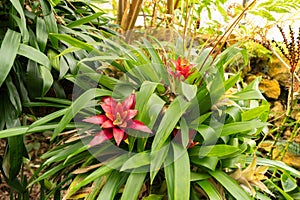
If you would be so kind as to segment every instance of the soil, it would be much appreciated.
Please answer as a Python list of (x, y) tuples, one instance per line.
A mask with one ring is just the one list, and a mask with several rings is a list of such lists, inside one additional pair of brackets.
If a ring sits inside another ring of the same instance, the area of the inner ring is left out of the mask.
[[(32, 172), (36, 170), (40, 165), (42, 161), (41, 162), (40, 156), (45, 152), (46, 152), (49, 146), (49, 139), (43, 135), (41, 134), (30, 134), (32, 135), (27, 135), (25, 138), (26, 142), (26, 146), (29, 154), (29, 159), (27, 163), (30, 163), (28, 164), (24, 164), (23, 168), (24, 172), (24, 174), (28, 181), (32, 176)], [(6, 183), (2, 173), (0, 173), (0, 200), (9, 200), (10, 198), (10, 188)], [(30, 200), (38, 200), (40, 196), (40, 188), (38, 184), (34, 184), (29, 190)], [(6, 140), (4, 139), (0, 139), (0, 155), (4, 155), (4, 153), (6, 145)], [(15, 196), (13, 199), (17, 199)]]

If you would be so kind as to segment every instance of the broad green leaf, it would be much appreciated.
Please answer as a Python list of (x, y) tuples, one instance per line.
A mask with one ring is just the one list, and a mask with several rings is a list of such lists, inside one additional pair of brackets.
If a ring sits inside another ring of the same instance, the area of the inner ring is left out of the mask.
[(9, 158), (9, 175), (7, 174), (10, 180), (14, 180), (20, 172), (23, 161), (23, 151), (25, 151), (27, 150), (23, 148), (24, 146), (24, 140), (22, 134), (21, 136), (17, 136), (11, 137), (8, 138), (8, 150), (6, 155), (5, 153), (4, 160)]
[(28, 43), (29, 39), (29, 33), (27, 29), (27, 24), (24, 12), (23, 7), (21, 4), (22, 1), (16, 0), (10, 0), (10, 1), (19, 14), (21, 18), (20, 28), (23, 40), (23, 43)]
[(60, 110), (59, 110), (55, 112), (52, 112), (52, 113), (41, 118), (36, 121), (29, 126), (29, 130), (33, 128), (41, 125), (51, 121), (54, 119), (55, 119), (65, 114), (67, 110), (67, 108), (64, 109)]
[(121, 200), (126, 200), (131, 199), (133, 200), (138, 198), (140, 191), (144, 183), (145, 178), (147, 174), (148, 173), (135, 173), (134, 171), (132, 172), (131, 172), (126, 182), (124, 190), (122, 195)]
[(18, 33), (9, 29), (8, 29), (5, 35), (1, 45), (0, 52), (0, 58), (1, 62), (0, 67), (0, 86), (2, 85), (10, 71), (12, 67), (18, 51), (20, 43), (21, 37), (22, 36)]
[(119, 60), (124, 60), (126, 59), (115, 55), (106, 55), (102, 56), (102, 55), (100, 56), (94, 56), (89, 58), (85, 58), (81, 60), (80, 60), (78, 64), (81, 64), (83, 62), (87, 62), (100, 61), (111, 62), (118, 59)]
[(69, 160), (69, 162), (67, 163), (62, 163), (62, 162), (58, 164), (54, 165), (46, 171), (43, 173), (39, 175), (28, 184), (28, 188), (29, 187), (38, 182), (45, 179), (49, 179), (49, 177), (55, 175), (53, 174), (57, 174), (60, 171), (69, 167), (70, 166), (75, 165), (82, 161), (82, 160), (87, 158), (91, 154), (88, 152), (86, 152), (82, 154)]
[(93, 88), (85, 92), (73, 102), (74, 103), (70, 106), (58, 125), (54, 130), (54, 132), (51, 138), (52, 141), (69, 123), (78, 112), (85, 107), (86, 104), (91, 100), (97, 97), (106, 96), (111, 96), (111, 92), (107, 90), (97, 88)]
[[(208, 144), (214, 143), (216, 141), (216, 137), (219, 137), (216, 132), (213, 128), (209, 126), (204, 124), (200, 124), (196, 129), (201, 135), (203, 138), (205, 143)], [(210, 112), (210, 114), (209, 117), (211, 114)]]
[(108, 178), (97, 199), (98, 200), (114, 200), (116, 195), (118, 191), (125, 182), (128, 176), (128, 174), (126, 173), (121, 173), (115, 170), (115, 171), (112, 172)]
[(234, 146), (222, 144), (216, 144), (218, 145), (204, 146), (196, 146), (190, 149), (189, 150), (189, 155), (191, 156), (206, 157), (204, 156), (213, 157), (222, 157), (230, 155), (236, 153), (240, 151), (240, 149)]
[(197, 183), (206, 193), (209, 199), (216, 200), (222, 200), (222, 198), (220, 194), (216, 188), (207, 180), (201, 180), (203, 181), (198, 181)]
[(143, 200), (162, 200), (164, 197), (164, 195), (152, 194), (148, 195), (150, 196), (144, 197), (143, 196)]
[(267, 196), (259, 192), (256, 192), (256, 197), (255, 195), (256, 199), (261, 200), (270, 200), (272, 199)]
[[(159, 96), (154, 93), (150, 92), (151, 95), (148, 101), (143, 105), (143, 110), (138, 109), (136, 109), (140, 111), (136, 119), (140, 120), (141, 121), (147, 125), (150, 129), (152, 129), (156, 122), (158, 118), (165, 103)], [(148, 139), (149, 138), (139, 138), (137, 142), (137, 151), (139, 152), (144, 151), (145, 146)], [(147, 91), (140, 91), (137, 95), (137, 101), (138, 103), (140, 99), (143, 103), (143, 99), (144, 99), (148, 96), (145, 92)], [(150, 134), (149, 137), (153, 137), (153, 134)], [(140, 96), (141, 98), (138, 97)]]
[(191, 182), (194, 181), (204, 180), (210, 178), (211, 176), (209, 174), (205, 173), (198, 173), (191, 171), (190, 173), (191, 175), (190, 180)]
[(56, 38), (56, 39), (64, 41), (73, 46), (76, 47), (87, 50), (88, 51), (93, 51), (94, 49), (92, 45), (91, 47), (91, 45), (72, 37), (72, 36), (64, 34), (50, 34), (50, 36)]
[(185, 101), (182, 96), (178, 96), (169, 106), (164, 115), (161, 121), (159, 126), (152, 144), (152, 151), (156, 151), (160, 149), (164, 144), (173, 130), (177, 123), (180, 119), (190, 104), (190, 103)]
[(209, 118), (211, 116), (212, 112), (209, 112), (201, 115), (190, 124), (191, 128), (195, 129), (199, 126), (201, 126), (203, 122)]
[(65, 160), (69, 157), (68, 156), (77, 150), (83, 147), (83, 146), (82, 142), (79, 142), (68, 146), (64, 149), (60, 149), (62, 150), (45, 161), (44, 165), (47, 165), (54, 162), (57, 162)]
[(184, 200), (184, 199), (188, 200), (190, 196), (190, 162), (188, 154), (187, 149), (182, 146), (175, 143), (172, 143), (173, 150), (174, 154), (174, 200)]
[[(295, 193), (291, 194), (291, 197), (295, 200), (299, 200), (300, 198), (300, 192)], [(269, 199), (268, 198), (268, 200), (269, 200)]]
[(228, 175), (225, 173), (219, 170), (215, 170), (217, 171), (208, 171), (210, 175), (211, 175), (232, 195), (235, 199), (252, 200), (252, 199), (249, 195), (249, 194), (244, 191), (237, 182)]
[[(280, 161), (257, 157), (257, 165), (268, 166), (283, 170), (291, 173), (292, 175), (298, 177), (296, 178), (300, 178), (300, 171), (297, 170), (291, 167)], [(253, 157), (247, 157), (246, 159), (246, 163), (249, 164), (251, 164), (253, 159)]]
[(180, 133), (181, 138), (180, 139), (181, 143), (184, 147), (188, 147), (189, 146), (190, 136), (190, 130), (188, 125), (185, 119), (183, 119), (185, 118), (181, 119), (180, 123), (180, 127), (181, 135)]
[(71, 196), (82, 187), (88, 184), (102, 176), (107, 174), (114, 170), (115, 169), (119, 168), (127, 159), (128, 158), (127, 155), (124, 154), (108, 162), (104, 165), (97, 169), (91, 173), (83, 180), (75, 186), (70, 190), (68, 196), (66, 197), (70, 197)]
[[(169, 84), (169, 78), (168, 74), (167, 69), (164, 64), (162, 60), (160, 55), (158, 53), (157, 49), (153, 47), (153, 45), (147, 40), (143, 38), (142, 39), (143, 41), (145, 46), (146, 46), (145, 50), (150, 54), (151, 60), (153, 64), (152, 66), (160, 78), (161, 76), (161, 78), (165, 84)], [(158, 40), (155, 40), (156, 44), (157, 43), (160, 47), (161, 45)], [(163, 50), (163, 47), (162, 48)]]
[(234, 86), (240, 78), (241, 77), (241, 73), (237, 73), (236, 75), (232, 76), (228, 79), (225, 81), (225, 91), (226, 91)]
[(132, 169), (136, 168), (150, 164), (150, 153), (149, 151), (145, 151), (143, 152), (137, 153), (128, 159), (123, 165), (120, 170), (123, 171), (127, 170), (128, 169)]
[(194, 156), (190, 156), (190, 158), (191, 162), (199, 166), (202, 166), (213, 171), (216, 169), (217, 165), (219, 162), (219, 158), (217, 157), (204, 157)]
[(8, 95), (10, 102), (15, 110), (16, 110), (16, 118), (21, 114), (22, 108), (21, 100), (19, 96), (19, 93), (11, 77), (12, 76), (7, 76), (6, 81), (5, 79), (5, 84), (8, 90)]
[(43, 79), (43, 83), (42, 96), (45, 96), (47, 92), (48, 92), (51, 87), (53, 83), (53, 78), (51, 73), (49, 69), (50, 68), (45, 67), (40, 65), (39, 67), (40, 73)]
[(228, 65), (232, 63), (234, 59), (238, 58), (241, 56), (243, 57), (244, 61), (244, 63), (248, 63), (248, 54), (247, 54), (245, 49), (240, 49), (242, 48), (237, 47), (238, 43), (236, 44), (231, 46), (225, 49), (222, 53), (218, 55), (216, 61), (215, 61), (218, 68), (224, 70)]
[(166, 158), (169, 151), (170, 146), (170, 142), (168, 141), (162, 148), (156, 151), (151, 150), (150, 159), (151, 163), (150, 164), (150, 182), (152, 183), (156, 175), (160, 169), (162, 165), (165, 161)]
[(41, 106), (46, 107), (52, 107), (59, 108), (63, 108), (67, 107), (66, 105), (56, 104), (57, 103), (43, 102), (30, 102), (28, 103), (24, 103), (23, 106), (26, 107), (43, 107)]
[(105, 177), (103, 176), (99, 178), (93, 182), (94, 186), (93, 190), (89, 193), (85, 200), (95, 200), (97, 197), (99, 193), (102, 188), (103, 184), (105, 181)]
[(46, 67), (50, 70), (51, 70), (50, 62), (47, 56), (40, 51), (28, 45), (22, 44), (19, 46), (18, 53), (18, 54), (28, 58), (29, 59), (38, 63)]
[(261, 114), (269, 110), (270, 106), (268, 105), (261, 105), (261, 106), (254, 108), (253, 108), (242, 113), (242, 121), (248, 121), (258, 117), (262, 115)]
[(91, 22), (92, 20), (97, 18), (104, 14), (103, 12), (99, 12), (95, 13), (91, 15), (84, 17), (81, 18), (77, 20), (72, 21), (72, 22), (67, 25), (68, 28), (73, 28), (81, 25), (84, 24)]
[(38, 65), (39, 64), (31, 60), (28, 60), (27, 64), (26, 77), (25, 82), (26, 80), (26, 85), (28, 89), (28, 91), (31, 91), (28, 94), (30, 98), (40, 97), (42, 93), (43, 80), (42, 79)]
[(222, 159), (222, 166), (225, 168), (237, 168), (237, 164), (235, 163), (239, 163), (241, 167), (244, 167), (245, 166), (246, 156), (245, 154), (240, 154), (234, 157), (230, 157), (225, 159)]
[(174, 199), (174, 165), (174, 154), (172, 150), (170, 150), (170, 154), (169, 152), (167, 156), (166, 156), (164, 164), (164, 173), (166, 181), (168, 197), (168, 199)]
[(236, 100), (243, 100), (260, 99), (264, 99), (264, 96), (262, 95), (260, 91), (256, 90), (247, 90), (245, 91), (238, 92), (229, 96), (231, 97), (229, 98)]
[(72, 104), (72, 101), (67, 99), (63, 99), (55, 97), (39, 97), (35, 99), (40, 100), (51, 102), (53, 102), (59, 104), (66, 105), (68, 106)]
[[(54, 129), (60, 125), (58, 124), (46, 124), (48, 125), (43, 125), (35, 127), (29, 130), (29, 126), (24, 126), (11, 128), (0, 131), (0, 139), (19, 135), (23, 135), (33, 133), (39, 133), (45, 131)], [(65, 128), (63, 129), (72, 129), (80, 127), (80, 125), (78, 124), (70, 123), (66, 125), (68, 126), (63, 127)]]
[(151, 96), (155, 90), (158, 84), (159, 83), (149, 82), (151, 81), (146, 81), (144, 82), (143, 82), (138, 93), (137, 94), (137, 99), (139, 99), (140, 100), (136, 102), (136, 108), (140, 111), (145, 110), (146, 104), (146, 103)]
[[(43, 14), (46, 27), (46, 29), (49, 34), (54, 33), (58, 33), (58, 29), (54, 13), (52, 10), (52, 6), (50, 4), (47, 0), (40, 0), (41, 5)], [(51, 38), (49, 38), (53, 46), (57, 48), (58, 46), (58, 40), (55, 38), (49, 37)]]
[(47, 57), (49, 58), (51, 66), (57, 71), (60, 72), (60, 61), (58, 55), (57, 57), (58, 53), (51, 49), (50, 48), (47, 52)]
[(281, 176), (280, 181), (281, 179), (281, 184), (284, 191), (285, 192), (290, 192), (296, 188), (297, 188), (297, 184), (296, 180), (289, 175), (290, 174), (284, 173)]
[(64, 78), (64, 77), (67, 73), (69, 69), (69, 65), (65, 59), (66, 58), (62, 56), (60, 59), (59, 68), (60, 66), (59, 70), (60, 74), (59, 75), (59, 80)]
[(181, 91), (184, 97), (189, 101), (191, 101), (196, 95), (197, 91), (197, 87), (196, 85), (192, 85), (182, 82), (181, 83)]
[(48, 37), (48, 33), (47, 33), (45, 21), (42, 18), (38, 17), (37, 18), (36, 33), (36, 37), (39, 47), (42, 53), (43, 51), (44, 53), (46, 46)]
[(249, 131), (256, 128), (260, 128), (268, 125), (268, 123), (262, 122), (257, 120), (253, 120), (251, 121), (241, 122), (237, 122), (226, 124), (223, 127), (221, 134), (221, 136), (226, 136), (234, 134), (241, 133), (247, 131)]
[(212, 61), (212, 57), (209, 55), (212, 49), (212, 47), (208, 47), (210, 48), (205, 48), (205, 49), (201, 51), (200, 55), (196, 57), (195, 63), (197, 63), (197, 64), (196, 68), (199, 69), (201, 74), (205, 72), (211, 65), (210, 64)]

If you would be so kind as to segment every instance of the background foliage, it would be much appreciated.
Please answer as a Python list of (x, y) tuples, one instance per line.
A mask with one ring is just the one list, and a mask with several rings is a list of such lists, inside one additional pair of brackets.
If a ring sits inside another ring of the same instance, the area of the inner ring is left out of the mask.
[[(257, 149), (274, 131), (267, 122), (269, 114), (269, 104), (259, 90), (260, 77), (249, 83), (244, 82), (242, 70), (251, 60), (251, 53), (239, 38), (255, 38), (258, 30), (264, 34), (272, 25), (284, 22), (276, 16), (299, 9), (299, 1), (285, 1), (249, 2), (243, 5), (232, 5), (232, 11), (223, 9), (226, 1), (167, 1), (166, 5), (159, 1), (137, 1), (130, 6), (120, 6), (122, 1), (112, 4), (118, 12), (116, 20), (101, 9), (101, 2), (69, 1), (33, 1), (5, 0), (0, 3), (1, 12), (0, 35), (1, 46), (0, 51), (0, 91), (1, 95), (0, 110), (0, 138), (6, 138), (6, 148), (1, 160), (1, 171), (6, 183), (10, 186), (11, 198), (30, 199), (30, 188), (39, 183), (41, 189), (39, 198), (112, 199), (142, 198), (147, 199), (251, 199), (251, 195), (258, 199), (299, 199), (299, 171), (275, 159), (265, 155)], [(83, 118), (103, 112), (96, 104), (104, 95), (123, 99), (133, 91), (137, 94), (138, 118), (155, 132), (155, 137), (130, 137), (121, 146), (127, 153), (121, 153), (110, 143), (90, 148), (88, 144), (92, 137), (92, 127), (80, 122)], [(29, 158), (24, 140), (26, 134), (42, 133), (50, 130), (50, 147), (42, 156), (43, 161), (30, 178), (23, 174), (25, 162)], [(186, 58), (196, 71), (185, 80), (170, 77), (168, 70), (175, 70), (171, 63), (179, 57)], [(266, 28), (256, 27), (248, 20), (257, 15), (267, 20)], [(144, 19), (144, 26), (129, 34), (123, 31), (131, 30), (140, 13)], [(195, 147), (187, 149), (189, 130), (196, 131)], [(213, 18), (212, 10), (217, 10), (223, 19), (221, 24)], [(294, 141), (295, 133), (284, 146), (283, 153), (287, 151)], [(174, 129), (181, 129), (181, 138), (177, 143), (173, 134)], [(299, 121), (292, 121), (296, 134)], [(239, 63), (234, 73), (230, 73), (234, 63)], [(276, 141), (280, 139), (282, 130), (277, 130)], [(158, 29), (147, 32), (149, 28), (163, 28), (163, 33)], [(208, 21), (202, 22), (203, 16), (207, 16)], [(139, 37), (144, 34), (152, 37)], [(154, 104), (156, 109), (150, 110)]]

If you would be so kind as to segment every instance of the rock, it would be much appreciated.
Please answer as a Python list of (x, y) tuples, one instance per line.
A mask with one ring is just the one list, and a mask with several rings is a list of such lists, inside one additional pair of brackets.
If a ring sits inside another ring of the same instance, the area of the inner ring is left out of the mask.
[(286, 86), (289, 81), (290, 73), (289, 69), (286, 67), (284, 65), (280, 60), (275, 57), (275, 58), (272, 59), (272, 61), (269, 66), (269, 70), (267, 72), (268, 75), (273, 79), (277, 80), (281, 85)]
[(300, 105), (298, 104), (294, 106), (293, 109), (292, 114), (291, 112), (291, 117), (297, 121), (300, 119)]
[(282, 121), (285, 116), (285, 112), (284, 107), (280, 101), (275, 101), (272, 106), (272, 108), (271, 108), (269, 117), (272, 118), (273, 118), (274, 122), (273, 122), (276, 127), (278, 127), (282, 125)]
[(268, 98), (277, 99), (278, 99), (279, 96), (281, 91), (279, 83), (277, 80), (274, 80), (262, 79), (259, 85), (259, 89), (263, 91), (263, 92)]

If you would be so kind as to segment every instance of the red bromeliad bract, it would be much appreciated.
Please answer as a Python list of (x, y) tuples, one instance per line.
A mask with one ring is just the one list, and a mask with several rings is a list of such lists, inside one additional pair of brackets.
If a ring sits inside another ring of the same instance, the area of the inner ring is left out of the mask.
[[(191, 148), (198, 144), (198, 142), (193, 141), (195, 136), (196, 132), (195, 130), (189, 130), (189, 137), (188, 135), (189, 140), (187, 146), (187, 148)], [(173, 139), (179, 143), (182, 143), (181, 134), (182, 134), (181, 130), (177, 129), (174, 129), (173, 131), (173, 135), (175, 138)]]
[(185, 59), (181, 59), (179, 56), (177, 60), (177, 61), (172, 60), (171, 62), (175, 65), (175, 74), (173, 73), (174, 76), (178, 78), (180, 78), (180, 76), (183, 76), (184, 78), (185, 79), (189, 77), (194, 71), (192, 68), (194, 66), (193, 64), (189, 64), (187, 60)]
[(131, 94), (130, 96), (126, 98), (123, 102), (117, 102), (111, 97), (104, 97), (100, 105), (105, 113), (105, 114), (96, 115), (89, 118), (82, 120), (89, 123), (98, 124), (101, 126), (102, 130), (98, 133), (95, 136), (91, 141), (89, 145), (93, 146), (101, 143), (112, 138), (114, 138), (118, 147), (122, 140), (126, 140), (128, 136), (125, 131), (128, 129), (132, 129), (148, 133), (152, 133), (152, 131), (145, 125), (141, 122), (133, 119), (137, 114), (138, 110), (134, 110), (136, 99), (135, 94)]

